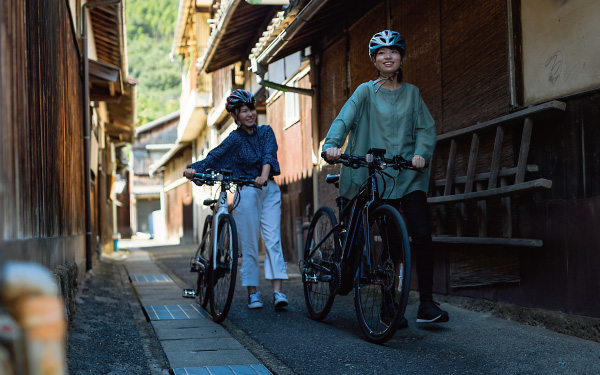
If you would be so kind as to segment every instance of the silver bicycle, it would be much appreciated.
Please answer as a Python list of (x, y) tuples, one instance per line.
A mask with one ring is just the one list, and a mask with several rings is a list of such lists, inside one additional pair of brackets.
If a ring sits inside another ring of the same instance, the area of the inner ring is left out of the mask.
[(238, 240), (236, 224), (233, 216), (229, 213), (227, 201), (227, 194), (234, 185), (256, 187), (253, 179), (245, 177), (234, 178), (230, 170), (221, 170), (220, 173), (196, 173), (192, 180), (197, 186), (219, 184), (219, 199), (206, 199), (202, 204), (211, 208), (212, 214), (207, 216), (204, 223), (201, 242), (194, 256), (190, 262), (190, 271), (198, 273), (195, 290), (185, 290), (183, 295), (189, 297), (194, 296), (204, 309), (210, 301), (210, 312), (214, 321), (220, 323), (226, 318), (232, 302), (236, 281), (238, 257)]

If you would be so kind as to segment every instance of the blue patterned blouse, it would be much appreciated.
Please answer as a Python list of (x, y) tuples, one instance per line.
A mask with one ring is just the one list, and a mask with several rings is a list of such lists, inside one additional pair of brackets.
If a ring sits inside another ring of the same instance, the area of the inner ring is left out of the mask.
[(208, 169), (212, 169), (216, 171), (223, 169), (231, 169), (234, 177), (238, 177), (243, 176), (253, 178), (260, 176), (262, 172), (262, 167), (266, 164), (270, 164), (271, 168), (270, 177), (275, 176), (280, 174), (280, 169), (277, 157), (277, 151), (278, 147), (274, 132), (269, 125), (259, 126), (255, 124), (253, 133), (249, 135), (246, 131), (239, 128), (234, 131), (219, 145), (208, 153), (206, 158), (187, 166), (199, 172), (204, 172)]

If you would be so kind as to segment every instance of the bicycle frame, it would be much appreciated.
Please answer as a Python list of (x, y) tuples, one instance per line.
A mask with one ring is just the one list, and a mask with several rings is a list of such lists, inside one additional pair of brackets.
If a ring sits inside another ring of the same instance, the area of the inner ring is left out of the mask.
[(212, 227), (212, 232), (210, 236), (211, 239), (213, 259), (212, 269), (216, 271), (217, 265), (218, 237), (218, 226), (220, 217), (225, 214), (228, 214), (227, 193), (227, 189), (229, 188), (229, 184), (222, 181), (220, 187), (219, 186), (220, 192), (219, 197), (217, 201), (213, 210)]
[[(341, 233), (349, 233), (351, 236), (344, 236), (346, 241), (342, 244), (342, 270), (346, 269), (346, 273), (342, 271), (342, 279), (352, 276), (353, 281), (359, 274), (359, 257), (366, 254), (366, 260), (370, 271), (371, 263), (371, 244), (369, 240), (370, 236), (370, 229), (369, 220), (370, 214), (376, 208), (382, 204), (378, 191), (378, 186), (376, 177), (375, 168), (372, 164), (369, 164), (369, 182), (347, 203), (346, 207), (341, 207), (341, 201), (339, 201), (339, 213), (340, 223), (336, 226)], [(360, 249), (354, 245), (360, 245), (358, 235), (362, 235), (365, 247), (364, 254), (356, 254)], [(350, 222), (346, 225), (345, 220), (346, 216), (350, 218)]]
[[(212, 216), (210, 232), (208, 238), (203, 238), (202, 241), (208, 240), (212, 242), (208, 243), (212, 248), (212, 269), (216, 271), (217, 265), (218, 237), (219, 224), (223, 215), (229, 214), (227, 198), (227, 193), (233, 183), (243, 187), (244, 185), (253, 186), (254, 183), (252, 179), (241, 177), (233, 178), (230, 170), (222, 170), (221, 173), (216, 175), (210, 174), (205, 175), (201, 173), (196, 175), (199, 181), (205, 180), (209, 180), (208, 184), (212, 185), (217, 181), (220, 185), (219, 190), (220, 190), (218, 199), (205, 201), (204, 205), (214, 205), (211, 208), (213, 213)], [(230, 237), (234, 234), (230, 233)]]
[[(342, 207), (342, 201), (338, 199), (339, 217), (340, 223), (333, 227), (330, 231), (315, 247), (308, 257), (311, 258), (316, 250), (320, 248), (321, 244), (337, 231), (343, 235), (339, 238), (342, 251), (341, 260), (341, 267), (347, 271), (342, 273), (342, 279), (352, 275), (353, 279), (358, 275), (358, 262), (354, 262), (358, 255), (354, 252), (359, 250), (352, 247), (357, 241), (357, 236), (362, 233), (364, 239), (370, 238), (369, 213), (382, 204), (381, 199), (379, 196), (375, 168), (372, 164), (369, 164), (369, 181), (365, 186), (361, 188), (357, 194)], [(367, 256), (367, 261), (370, 268), (371, 258), (371, 243), (366, 239), (365, 244)], [(325, 272), (331, 272), (321, 265), (312, 265), (312, 266)], [(349, 223), (344, 222), (348, 216), (350, 219)], [(351, 236), (345, 236), (348, 232)], [(359, 229), (362, 224), (362, 231)], [(356, 210), (357, 206), (361, 209)], [(353, 254), (356, 258), (352, 259)]]

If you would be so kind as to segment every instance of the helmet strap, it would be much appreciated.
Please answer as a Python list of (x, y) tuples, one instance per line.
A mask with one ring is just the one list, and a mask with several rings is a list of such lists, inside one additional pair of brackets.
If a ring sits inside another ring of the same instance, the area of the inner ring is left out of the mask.
[(393, 81), (397, 76), (399, 71), (394, 74), (390, 76), (387, 76), (378, 71), (379, 77), (374, 81), (374, 85), (378, 85), (378, 87), (375, 92), (376, 94), (382, 86), (389, 80), (389, 81)]

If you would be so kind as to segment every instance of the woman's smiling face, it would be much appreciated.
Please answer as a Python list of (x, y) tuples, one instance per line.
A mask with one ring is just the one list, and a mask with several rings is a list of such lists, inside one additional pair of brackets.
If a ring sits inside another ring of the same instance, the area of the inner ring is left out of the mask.
[(244, 105), (239, 108), (239, 112), (234, 117), (241, 126), (247, 129), (252, 128), (256, 121), (257, 113), (256, 109), (251, 109)]
[(395, 74), (401, 67), (402, 57), (398, 49), (385, 47), (381, 47), (375, 52), (374, 61), (375, 65), (379, 72), (386, 76), (391, 76)]

